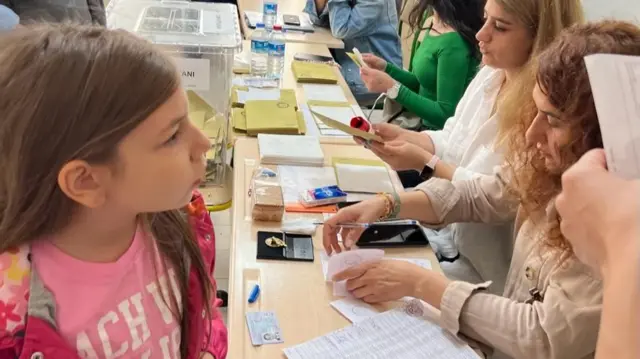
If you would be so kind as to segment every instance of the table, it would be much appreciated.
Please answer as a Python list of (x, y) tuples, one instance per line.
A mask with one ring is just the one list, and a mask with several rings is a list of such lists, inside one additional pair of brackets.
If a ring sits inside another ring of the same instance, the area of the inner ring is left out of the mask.
[[(285, 55), (285, 68), (283, 77), (280, 84), (280, 88), (291, 88), (295, 90), (297, 100), (299, 104), (305, 104), (306, 100), (302, 84), (297, 83), (291, 69), (291, 64), (296, 53), (308, 53), (317, 55), (330, 56), (330, 52), (325, 45), (300, 43), (287, 43)], [(353, 105), (357, 105), (357, 102), (350, 89), (338, 68), (334, 69), (338, 78), (338, 84), (342, 89), (348, 102)], [(351, 137), (325, 136), (321, 136), (319, 140), (323, 143), (350, 144), (356, 144)], [(238, 138), (247, 137), (241, 133), (237, 133), (230, 129), (230, 142), (234, 141)], [(250, 41), (246, 39), (243, 43), (243, 52), (250, 52)], [(235, 75), (239, 77), (244, 75)]]
[[(311, 33), (293, 32), (289, 31), (285, 33), (286, 42), (296, 43), (317, 44), (321, 44), (331, 48), (336, 48), (341, 49), (345, 47), (343, 41), (334, 37), (329, 29), (320, 27), (315, 27), (315, 32)], [(263, 0), (238, 0), (238, 8), (242, 32), (245, 39), (249, 39), (253, 31), (248, 25), (244, 15), (244, 11), (255, 11), (262, 12)], [(300, 14), (304, 8), (305, 4), (305, 0), (278, 0), (278, 14)]]
[[(259, 165), (257, 140), (252, 138), (241, 138), (236, 142), (235, 154), (232, 237), (231, 241), (228, 321), (229, 339), (229, 358), (283, 358), (282, 349), (314, 338), (343, 327), (350, 323), (328, 304), (337, 298), (333, 298), (331, 285), (325, 283), (321, 265), (320, 255), (323, 250), (320, 229), (314, 237), (315, 259), (314, 263), (256, 260), (256, 237), (259, 230), (277, 230), (279, 223), (252, 223), (250, 215), (251, 210), (248, 192), (252, 172)], [(245, 313), (249, 311), (276, 311), (285, 340), (283, 344), (253, 347), (246, 326)], [(375, 157), (371, 152), (359, 146), (332, 144), (322, 144), (327, 166), (333, 156), (361, 158), (370, 159)], [(398, 257), (416, 257), (430, 259), (434, 270), (440, 271), (437, 260), (430, 248), (395, 248), (386, 250), (387, 255)], [(248, 295), (256, 282), (262, 289), (258, 300), (252, 304), (247, 303)], [(387, 303), (379, 306), (380, 310), (391, 308), (395, 303)], [(398, 189), (402, 187), (396, 175), (393, 183)], [(309, 215), (319, 220), (323, 219), (321, 215)]]

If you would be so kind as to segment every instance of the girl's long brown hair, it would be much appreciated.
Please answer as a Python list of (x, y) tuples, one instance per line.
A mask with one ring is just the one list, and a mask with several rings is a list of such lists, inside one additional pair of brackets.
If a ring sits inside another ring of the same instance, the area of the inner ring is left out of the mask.
[[(57, 183), (58, 171), (71, 160), (81, 160), (94, 164), (115, 161), (118, 144), (179, 88), (180, 82), (176, 69), (170, 60), (149, 43), (123, 31), (74, 25), (42, 25), (35, 27), (22, 28), (0, 36), (0, 252), (57, 232), (69, 224), (77, 205), (62, 192)], [(141, 219), (156, 240), (159, 251), (176, 272), (179, 279), (183, 310), (174, 314), (181, 325), (181, 357), (186, 358), (188, 341), (188, 280), (190, 268), (194, 268), (203, 286), (201, 293), (205, 303), (210, 303), (211, 284), (192, 229), (181, 211), (143, 214)], [(178, 293), (171, 293), (175, 305)]]
[[(603, 147), (599, 124), (585, 62), (584, 57), (592, 54), (603, 53), (640, 56), (640, 28), (633, 24), (619, 21), (603, 21), (599, 22), (573, 26), (562, 32), (558, 37), (540, 56), (537, 62), (535, 78), (540, 88), (551, 104), (561, 112), (562, 120), (568, 124), (570, 131), (570, 142), (560, 149), (562, 162), (560, 171), (551, 172), (544, 166), (544, 160), (534, 146), (527, 145), (524, 140), (524, 135), (530, 123), (520, 123), (516, 128), (520, 140), (512, 142), (512, 149), (507, 155), (507, 159), (513, 170), (515, 188), (519, 195), (527, 216), (536, 215), (546, 219), (544, 212), (547, 206), (561, 190), (561, 174), (590, 149)], [(559, 219), (556, 214), (548, 219), (548, 233), (544, 242), (550, 247), (560, 249), (566, 254), (571, 254), (571, 247), (561, 234)]]

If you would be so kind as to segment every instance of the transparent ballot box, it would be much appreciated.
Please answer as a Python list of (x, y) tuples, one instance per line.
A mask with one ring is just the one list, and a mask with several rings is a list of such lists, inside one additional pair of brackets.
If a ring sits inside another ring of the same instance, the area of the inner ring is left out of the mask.
[[(107, 9), (107, 22), (109, 27), (128, 30), (152, 42), (168, 53), (173, 58), (182, 77), (182, 85), (187, 90), (190, 106), (190, 119), (204, 131), (211, 140), (213, 146), (207, 155), (207, 176), (205, 180), (205, 187), (225, 186), (228, 174), (226, 167), (230, 104), (229, 100), (232, 82), (232, 71), (235, 54), (242, 52), (242, 41), (236, 6), (231, 4), (203, 3), (184, 1), (150, 0), (111, 0)], [(207, 197), (209, 203), (217, 200)]]

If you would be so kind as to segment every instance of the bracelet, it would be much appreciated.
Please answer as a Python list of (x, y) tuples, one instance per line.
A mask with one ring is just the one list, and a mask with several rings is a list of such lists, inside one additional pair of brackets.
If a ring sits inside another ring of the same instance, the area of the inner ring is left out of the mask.
[(384, 193), (379, 193), (377, 196), (382, 198), (384, 201), (384, 205), (385, 205), (383, 214), (380, 216), (379, 220), (382, 220), (388, 218), (389, 214), (393, 211), (392, 199), (388, 194)]
[(400, 211), (400, 199), (398, 194), (394, 191), (392, 194), (386, 193), (382, 193), (378, 195), (383, 198), (384, 198), (385, 202), (385, 207), (384, 214), (379, 219), (393, 219), (397, 217)]
[(392, 202), (393, 206), (392, 210), (389, 215), (388, 218), (393, 219), (397, 218), (400, 212), (401, 208), (401, 201), (398, 193), (394, 190), (392, 193), (393, 198)]

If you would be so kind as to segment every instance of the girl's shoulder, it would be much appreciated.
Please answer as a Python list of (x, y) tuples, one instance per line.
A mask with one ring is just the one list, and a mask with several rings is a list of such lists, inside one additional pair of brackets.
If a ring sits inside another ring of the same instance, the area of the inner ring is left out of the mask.
[(26, 245), (21, 247), (8, 250), (0, 254), (0, 267), (2, 271), (0, 278), (0, 339), (9, 333), (14, 333), (19, 330), (24, 326), (28, 302), (31, 267), (30, 256), (30, 246)]

